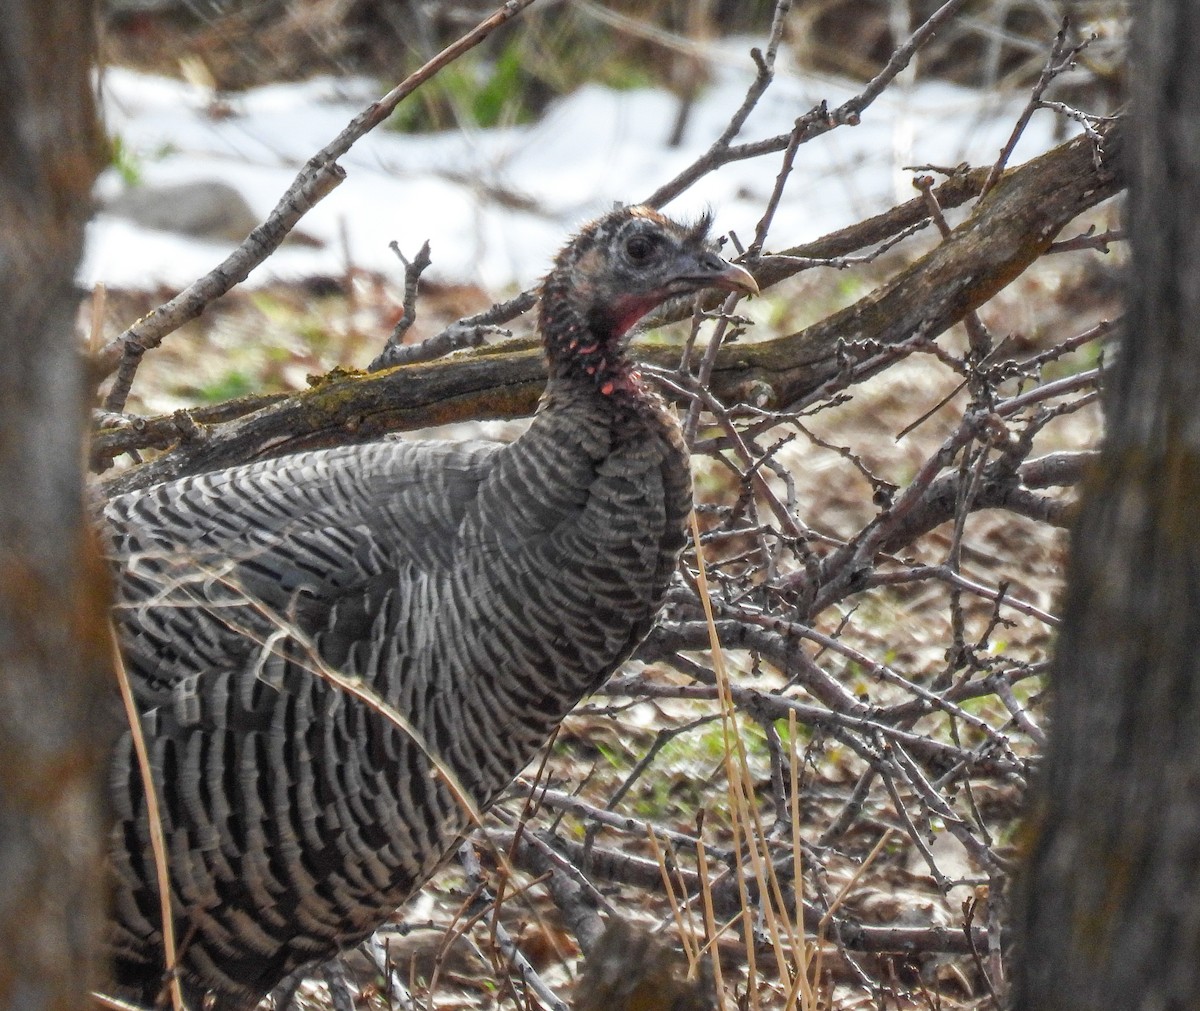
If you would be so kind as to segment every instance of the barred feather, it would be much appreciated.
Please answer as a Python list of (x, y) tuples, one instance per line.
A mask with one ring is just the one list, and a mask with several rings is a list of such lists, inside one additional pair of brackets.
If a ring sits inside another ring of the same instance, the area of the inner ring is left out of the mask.
[[(628, 295), (658, 301), (678, 292), (679, 256), (703, 264), (690, 286), (749, 287), (748, 275), (716, 258), (704, 237), (645, 210), (627, 209), (603, 218), (566, 249), (546, 283), (541, 319), (553, 376), (538, 414), (525, 434), (509, 445), (392, 441), (304, 454), (192, 477), (112, 499), (102, 517), (119, 583), (117, 628), (146, 733), (162, 814), (185, 993), (198, 1002), (210, 990), (220, 1011), (247, 1011), (288, 973), (366, 937), (433, 873), (468, 827), (468, 817), (427, 756), (434, 753), (481, 810), (528, 763), (566, 713), (623, 662), (650, 629), (683, 545), (691, 492), (686, 456), (673, 417), (641, 384), (620, 351), (621, 332), (595, 322)], [(121, 991), (150, 1003), (161, 987), (163, 959), (159, 904), (141, 779), (127, 734), (112, 758), (114, 907), (110, 939)], [(654, 236), (674, 259), (646, 269), (647, 278), (616, 269), (631, 228)], [(406, 730), (322, 677), (324, 669), (358, 677), (408, 722)]]

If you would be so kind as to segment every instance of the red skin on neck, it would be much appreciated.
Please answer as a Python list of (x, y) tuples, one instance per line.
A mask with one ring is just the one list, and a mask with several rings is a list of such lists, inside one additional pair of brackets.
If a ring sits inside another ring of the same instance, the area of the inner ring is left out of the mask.
[(591, 321), (593, 329), (585, 329), (581, 316), (573, 316), (569, 309), (563, 317), (544, 305), (540, 325), (547, 338), (547, 349), (552, 363), (559, 362), (565, 374), (589, 377), (600, 394), (607, 396), (623, 393), (642, 394), (644, 390), (641, 378), (624, 352), (623, 342), (630, 329), (645, 315), (664, 301), (662, 293), (644, 293), (637, 295), (623, 295), (610, 302), (601, 319)]
[[(612, 336), (614, 340), (621, 340), (636, 323), (647, 313), (661, 304), (663, 298), (650, 295), (626, 296), (616, 301), (613, 306), (614, 311)], [(622, 357), (622, 361), (605, 376), (599, 386), (600, 393), (607, 396), (620, 392), (630, 393), (642, 390), (641, 375)]]
[(613, 337), (622, 338), (643, 316), (662, 302), (663, 298), (650, 295), (641, 296), (625, 296), (614, 303), (614, 318)]

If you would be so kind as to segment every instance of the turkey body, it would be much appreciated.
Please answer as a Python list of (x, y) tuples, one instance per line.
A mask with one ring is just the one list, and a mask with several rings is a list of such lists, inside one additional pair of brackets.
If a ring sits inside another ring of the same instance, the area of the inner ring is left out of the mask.
[[(118, 578), (117, 630), (149, 751), (167, 853), (179, 972), (190, 1003), (211, 992), (220, 1011), (246, 1011), (290, 972), (367, 937), (438, 868), (471, 822), (454, 788), (483, 810), (528, 762), (568, 711), (625, 660), (651, 627), (683, 547), (691, 494), (687, 457), (674, 418), (624, 362), (614, 339), (579, 300), (577, 283), (556, 284), (546, 281), (542, 315), (552, 373), (546, 394), (529, 429), (511, 444), (390, 441), (302, 454), (178, 480), (109, 500), (101, 522)], [(141, 774), (127, 733), (112, 758), (114, 910), (109, 926), (119, 992), (151, 1004), (164, 985), (161, 916)], [(745, 273), (704, 252), (707, 284), (749, 288)], [(359, 679), (400, 721), (321, 676), (328, 670)], [(691, 233), (656, 215), (648, 219), (680, 243)], [(552, 336), (586, 356), (555, 358)], [(598, 346), (607, 358), (589, 369)]]

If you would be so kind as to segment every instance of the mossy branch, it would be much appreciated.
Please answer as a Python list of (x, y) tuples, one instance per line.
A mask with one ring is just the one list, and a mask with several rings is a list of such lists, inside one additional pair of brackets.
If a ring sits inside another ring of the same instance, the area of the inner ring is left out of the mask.
[[(946, 240), (868, 296), (800, 332), (760, 342), (731, 344), (720, 351), (711, 380), (711, 392), (725, 404), (745, 402), (776, 410), (791, 407), (852, 370), (859, 379), (885, 368), (890, 360), (885, 352), (917, 334), (935, 338), (995, 295), (1041, 256), (1065, 224), (1123, 188), (1119, 122), (1100, 130), (1101, 146), (1082, 136), (1008, 172)], [(99, 430), (93, 443), (93, 459), (101, 464), (132, 448), (166, 450), (161, 457), (120, 474), (107, 481), (108, 494), (146, 487), (173, 478), (306, 449), (364, 441), (392, 432), (472, 419), (521, 417), (533, 412), (545, 381), (541, 353), (533, 339), (525, 337), (435, 361), (408, 365), (373, 374), (336, 370), (297, 395), (257, 397)], [(876, 219), (786, 254), (790, 256), (837, 256), (873, 233), (894, 233), (921, 218), (923, 201), (914, 200)], [(751, 266), (761, 287), (772, 285), (801, 269), (780, 257), (766, 256)], [(944, 185), (943, 207), (969, 199), (986, 174), (981, 170), (950, 178)], [(635, 345), (634, 354), (648, 364), (673, 370), (679, 353), (662, 346)]]

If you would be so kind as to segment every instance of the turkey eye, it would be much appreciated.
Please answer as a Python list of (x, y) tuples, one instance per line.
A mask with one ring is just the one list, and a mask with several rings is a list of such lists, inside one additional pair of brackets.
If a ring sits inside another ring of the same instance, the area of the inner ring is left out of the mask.
[(626, 252), (630, 259), (637, 263), (645, 262), (652, 254), (654, 250), (654, 245), (647, 237), (638, 235), (630, 238), (626, 245)]

